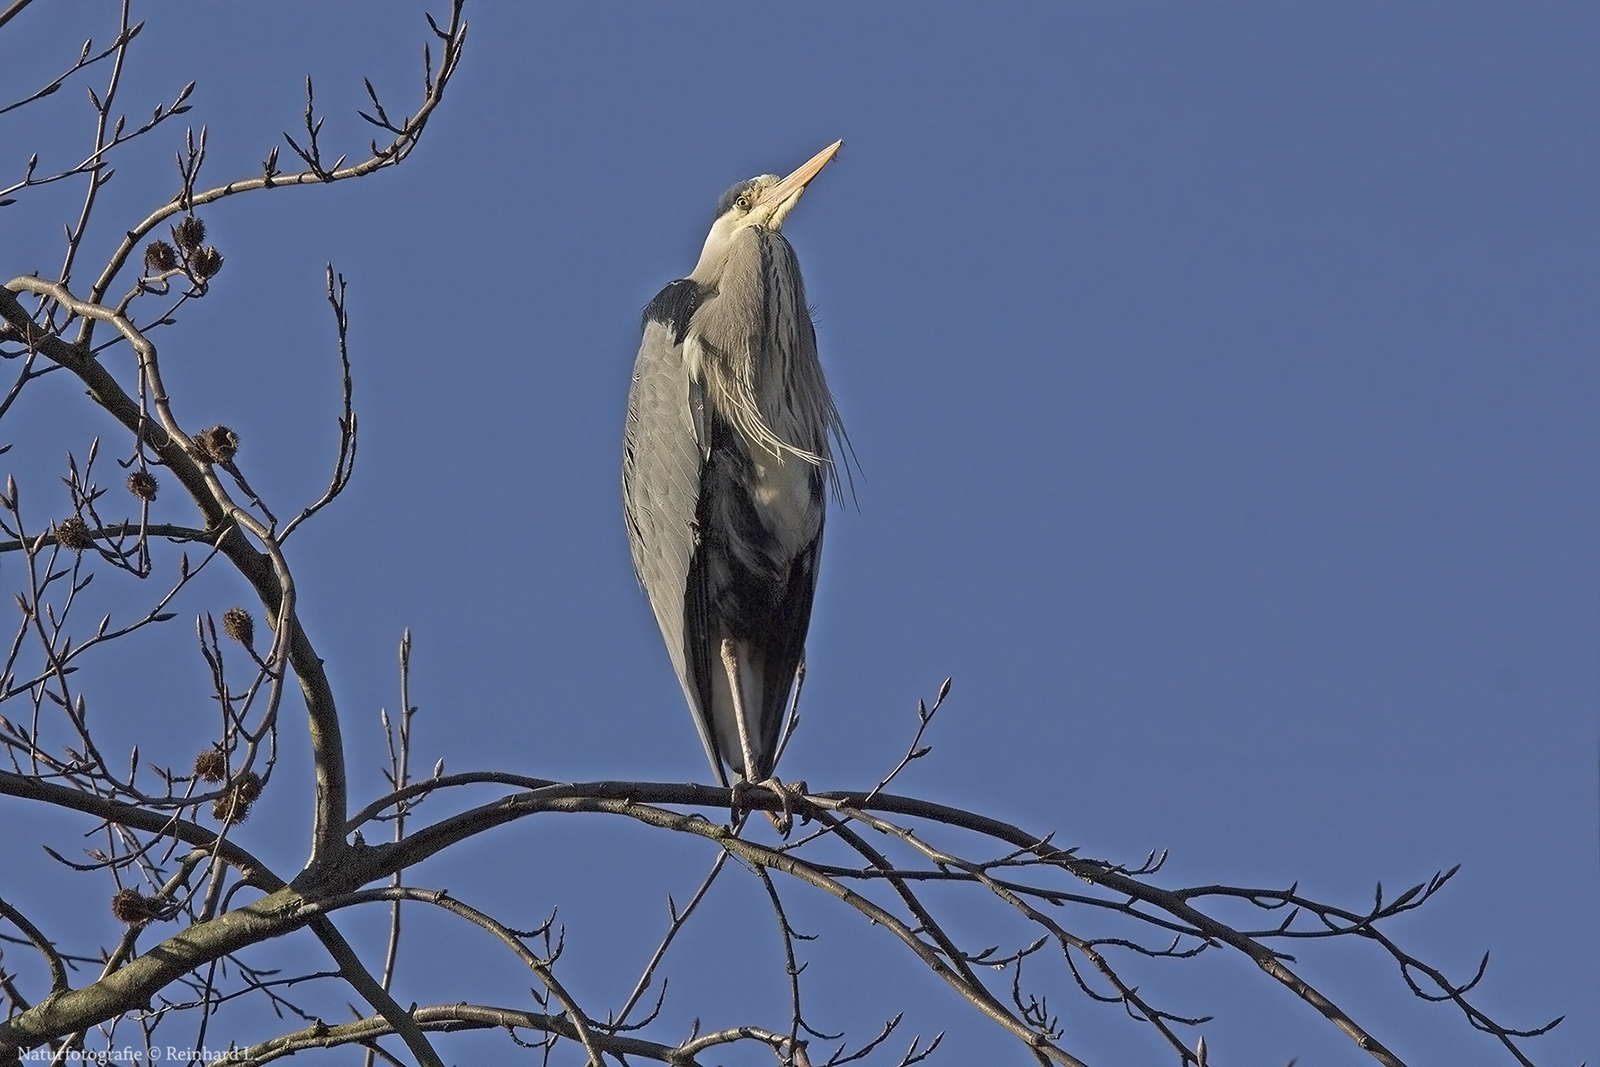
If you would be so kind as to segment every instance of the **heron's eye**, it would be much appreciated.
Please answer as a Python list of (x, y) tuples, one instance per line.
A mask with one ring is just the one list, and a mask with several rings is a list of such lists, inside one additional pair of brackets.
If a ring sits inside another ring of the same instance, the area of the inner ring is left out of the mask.
[(735, 202), (736, 206), (741, 210), (747, 211), (751, 206), (750, 198), (746, 195), (740, 195)]

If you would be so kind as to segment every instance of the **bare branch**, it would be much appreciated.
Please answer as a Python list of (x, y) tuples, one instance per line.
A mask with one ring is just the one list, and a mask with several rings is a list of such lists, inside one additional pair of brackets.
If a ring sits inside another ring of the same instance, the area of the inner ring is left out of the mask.
[[(158, 210), (131, 229), (90, 291), (89, 301), (100, 302), (139, 243), (164, 220), (173, 215), (230, 196), (267, 188), (328, 183), (366, 176), (384, 167), (398, 165), (413, 152), (460, 62), (467, 35), (467, 26), (461, 15), (465, 0), (453, 0), (447, 28), (439, 29), (430, 16), (428, 21), (444, 44), (444, 53), (436, 79), (430, 77), (424, 100), (415, 115), (401, 126), (401, 131), (386, 145), (376, 147), (367, 159), (353, 165), (323, 168), (319, 162), (298, 173), (280, 174), (275, 171), (276, 155), (270, 156), (261, 177), (235, 181), (200, 192), (188, 193)], [(91, 331), (87, 322), (77, 341), (87, 345)]]
[(0, 917), (8, 920), (20, 930), (46, 961), (51, 977), (51, 994), (56, 995), (69, 988), (66, 970), (61, 957), (55, 947), (36, 926), (11, 904), (0, 898)]

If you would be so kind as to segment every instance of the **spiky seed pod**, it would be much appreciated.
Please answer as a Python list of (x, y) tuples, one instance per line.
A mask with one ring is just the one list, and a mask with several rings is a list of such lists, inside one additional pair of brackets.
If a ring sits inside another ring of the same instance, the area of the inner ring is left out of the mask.
[(237, 825), (246, 821), (249, 814), (250, 802), (245, 800), (235, 788), (220, 795), (213, 803), (212, 812), (213, 818), (220, 822), (231, 825)]
[(143, 926), (156, 919), (163, 917), (164, 911), (161, 901), (155, 898), (145, 896), (135, 889), (125, 888), (115, 894), (111, 903), (111, 911), (117, 920), (131, 926)]
[(221, 270), (223, 263), (223, 257), (214, 246), (208, 246), (194, 252), (190, 262), (192, 272), (197, 279), (204, 281), (213, 277)]
[(252, 804), (260, 797), (263, 787), (263, 783), (260, 775), (253, 771), (245, 771), (236, 777), (234, 784), (234, 791), (240, 800), (246, 805)]
[(210, 782), (219, 782), (226, 776), (227, 762), (224, 753), (214, 748), (202, 752), (197, 755), (194, 764), (194, 774), (205, 781)]
[(219, 821), (232, 825), (243, 823), (248, 817), (250, 808), (262, 793), (263, 785), (261, 776), (252, 771), (244, 771), (234, 779), (229, 789), (214, 801), (212, 811), (213, 817)]
[(79, 516), (73, 514), (55, 525), (55, 534), (57, 542), (63, 547), (75, 552), (81, 552), (91, 547), (94, 542), (86, 522)]
[(144, 254), (144, 263), (147, 273), (152, 275), (164, 273), (176, 269), (178, 261), (176, 252), (170, 244), (162, 240), (154, 240), (146, 248)]
[(201, 247), (205, 239), (206, 233), (206, 226), (201, 218), (188, 214), (172, 230), (174, 238), (178, 246), (186, 252), (192, 253)]
[(253, 618), (247, 610), (241, 607), (232, 607), (224, 613), (222, 621), (223, 631), (226, 636), (248, 647), (253, 647), (254, 629)]
[(231, 461), (239, 449), (239, 438), (236, 432), (221, 424), (202, 431), (194, 437), (194, 442), (202, 457), (214, 463), (226, 463)]
[(127, 487), (132, 494), (145, 501), (153, 501), (156, 497), (159, 486), (157, 479), (146, 470), (137, 470), (130, 474), (127, 480)]

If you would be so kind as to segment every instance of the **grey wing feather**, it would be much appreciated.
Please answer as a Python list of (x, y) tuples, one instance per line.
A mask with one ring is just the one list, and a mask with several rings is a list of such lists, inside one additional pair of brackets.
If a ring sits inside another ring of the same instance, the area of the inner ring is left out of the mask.
[(623, 495), (631, 553), (636, 575), (648, 596), (710, 762), (722, 785), (728, 783), (712, 737), (709, 710), (703, 706), (691, 676), (686, 639), (688, 575), (699, 538), (695, 521), (705, 449), (697, 431), (703, 423), (703, 399), (684, 367), (682, 347), (668, 324), (652, 320), (646, 322), (630, 389), (624, 439)]

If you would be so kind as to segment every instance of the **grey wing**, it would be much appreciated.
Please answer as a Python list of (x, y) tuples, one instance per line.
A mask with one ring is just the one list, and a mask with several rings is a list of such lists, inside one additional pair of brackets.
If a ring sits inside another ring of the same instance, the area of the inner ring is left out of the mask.
[(623, 477), (624, 508), (634, 570), (649, 599), (710, 762), (721, 784), (728, 784), (711, 734), (710, 711), (703, 706), (690, 672), (688, 640), (704, 629), (688, 617), (696, 608), (687, 602), (690, 566), (699, 542), (695, 520), (705, 453), (696, 430), (704, 425), (703, 398), (685, 370), (682, 347), (671, 324), (647, 317), (630, 389), (624, 440)]

